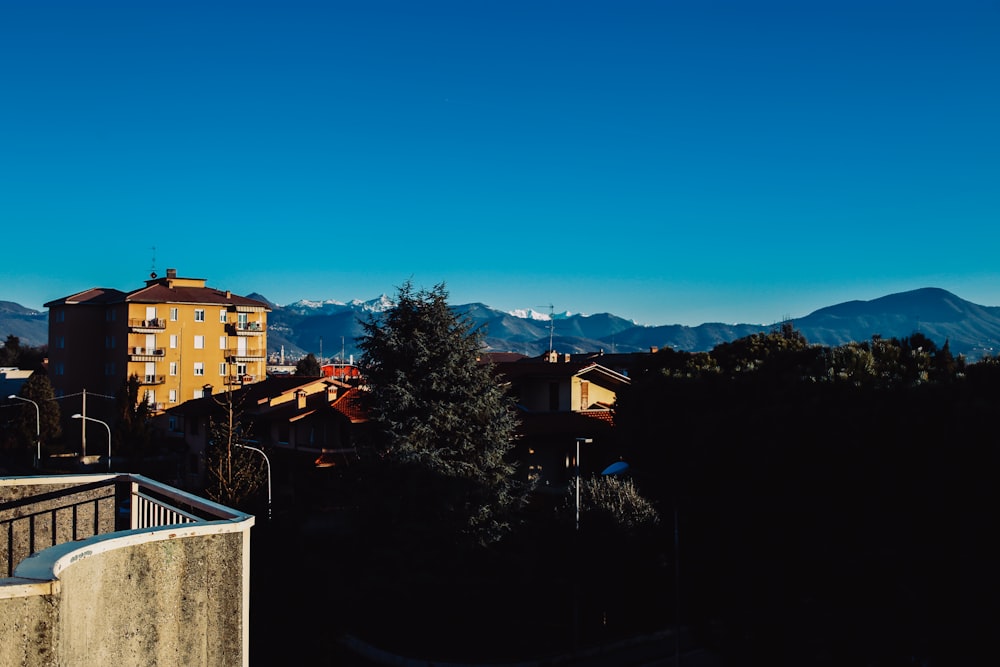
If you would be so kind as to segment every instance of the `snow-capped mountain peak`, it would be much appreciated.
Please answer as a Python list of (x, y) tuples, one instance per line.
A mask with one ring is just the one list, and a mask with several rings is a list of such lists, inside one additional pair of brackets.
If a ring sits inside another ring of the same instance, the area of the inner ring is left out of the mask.
[(333, 299), (317, 300), (303, 299), (282, 307), (301, 315), (334, 314), (345, 310), (352, 310), (371, 313), (381, 313), (392, 308), (395, 304), (387, 295), (383, 294), (376, 298), (366, 301), (354, 299), (347, 303)]
[(540, 312), (534, 309), (529, 308), (527, 309), (515, 309), (507, 312), (510, 316), (537, 321), (546, 321), (564, 319), (571, 317), (573, 315), (568, 311), (557, 313), (551, 313)]
[(364, 311), (369, 312), (384, 312), (393, 308), (396, 304), (391, 298), (383, 294), (373, 300), (364, 301), (357, 299), (351, 301), (351, 305)]

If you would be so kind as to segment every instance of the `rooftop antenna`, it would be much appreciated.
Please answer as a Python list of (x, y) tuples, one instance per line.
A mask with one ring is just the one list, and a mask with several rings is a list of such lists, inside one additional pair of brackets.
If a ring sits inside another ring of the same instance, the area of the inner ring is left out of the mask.
[(154, 245), (151, 249), (152, 253), (151, 265), (150, 278), (154, 280), (157, 276), (155, 266), (155, 251), (156, 249)]
[(541, 308), (544, 307), (548, 307), (550, 316), (549, 323), (550, 335), (548, 351), (553, 351), (553, 342), (554, 324), (553, 311), (554, 307), (551, 303), (547, 306), (537, 306)]

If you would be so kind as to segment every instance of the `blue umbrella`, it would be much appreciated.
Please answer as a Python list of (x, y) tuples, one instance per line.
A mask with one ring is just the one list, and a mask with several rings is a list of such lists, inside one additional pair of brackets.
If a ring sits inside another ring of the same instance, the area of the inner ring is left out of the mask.
[(623, 473), (629, 469), (629, 464), (623, 461), (619, 461), (610, 465), (602, 471), (601, 475), (617, 475)]

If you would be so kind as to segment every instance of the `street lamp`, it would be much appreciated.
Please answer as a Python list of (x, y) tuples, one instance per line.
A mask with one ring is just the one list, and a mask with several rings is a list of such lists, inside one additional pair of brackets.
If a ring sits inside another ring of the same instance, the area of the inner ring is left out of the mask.
[(239, 444), (235, 446), (255, 451), (261, 454), (265, 461), (267, 469), (268, 501), (268, 520), (271, 521), (272, 509), (271, 477), (271, 469), (269, 460), (265, 452), (259, 448), (247, 445)]
[(83, 415), (78, 413), (72, 415), (72, 419), (82, 419), (86, 421), (90, 421), (100, 423), (106, 428), (108, 436), (108, 471), (111, 472), (112, 444), (112, 438), (110, 426), (105, 422), (101, 420)]
[(580, 525), (580, 447), (581, 443), (590, 444), (594, 441), (590, 438), (576, 437), (576, 447), (575, 470), (576, 475), (575, 494), (576, 524), (576, 529), (578, 532)]
[(12, 394), (7, 399), (15, 399), (31, 403), (34, 405), (36, 412), (36, 444), (37, 450), (35, 462), (35, 467), (36, 469), (40, 467), (41, 454), (40, 435), (40, 412), (39, 405), (33, 400)]

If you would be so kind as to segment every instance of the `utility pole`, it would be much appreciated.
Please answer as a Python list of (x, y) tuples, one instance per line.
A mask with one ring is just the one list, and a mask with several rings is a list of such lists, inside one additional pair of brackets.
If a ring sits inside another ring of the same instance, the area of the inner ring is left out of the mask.
[(86, 406), (86, 389), (82, 389), (82, 408), (81, 413), (84, 418), (80, 420), (81, 426), (81, 445), (82, 449), (81, 456), (86, 458), (86, 413), (87, 415)]

